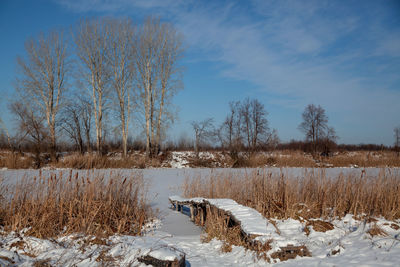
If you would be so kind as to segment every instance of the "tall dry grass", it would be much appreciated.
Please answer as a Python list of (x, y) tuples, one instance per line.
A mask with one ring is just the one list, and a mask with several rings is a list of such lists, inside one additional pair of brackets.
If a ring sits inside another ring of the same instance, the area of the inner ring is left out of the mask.
[(261, 167), (265, 166), (286, 167), (347, 167), (351, 166), (368, 167), (400, 167), (400, 158), (394, 151), (360, 151), (336, 153), (330, 156), (320, 156), (318, 155), (313, 157), (311, 154), (300, 151), (282, 150), (284, 151), (276, 151), (269, 153), (260, 153), (254, 154), (246, 158), (243, 158), (239, 167)]
[(273, 173), (266, 171), (254, 171), (249, 174), (236, 172), (228, 173), (214, 172), (208, 177), (187, 178), (182, 186), (184, 197), (227, 198), (231, 198), (241, 204), (254, 208), (268, 218), (324, 218), (341, 217), (347, 214), (375, 216), (382, 216), (390, 220), (400, 218), (400, 170), (382, 169), (376, 177), (366, 176), (364, 171), (360, 175), (352, 174), (341, 174), (336, 177), (328, 177), (323, 169), (319, 170), (305, 171), (301, 178), (289, 177), (282, 172), (278, 173)]
[(242, 158), (237, 167), (254, 167), (252, 168), (268, 166), (283, 167), (316, 167), (316, 162), (311, 155), (298, 151), (280, 151), (272, 153), (259, 153), (253, 154), (247, 157)]
[(4, 152), (0, 153), (0, 168), (17, 169), (23, 169), (32, 168), (33, 165), (34, 167), (34, 159), (31, 157), (27, 156), (23, 156), (17, 153), (9, 152)]
[(142, 169), (148, 167), (161, 167), (161, 160), (158, 158), (154, 158), (148, 159), (145, 154), (130, 155), (125, 158), (121, 157), (101, 156), (94, 154), (86, 154), (82, 155), (78, 154), (74, 154), (67, 156), (55, 164), (55, 167), (63, 168), (86, 169), (90, 169), (97, 168), (95, 169), (114, 168), (140, 168)]
[(106, 236), (117, 233), (135, 235), (140, 234), (143, 225), (149, 217), (150, 209), (146, 202), (146, 192), (142, 176), (137, 174), (128, 178), (110, 174), (109, 179), (103, 176), (89, 177), (89, 173), (85, 175), (73, 174), (71, 170), (69, 176), (63, 178), (62, 175), (53, 174), (48, 177), (40, 176), (28, 179), (24, 178), (14, 186), (6, 187), (11, 198), (3, 198), (1, 202), (1, 223), (6, 231), (19, 231), (23, 229), (28, 229), (27, 234), (41, 238), (52, 237), (60, 234), (79, 233), (101, 236)]
[(357, 151), (355, 152), (347, 152), (339, 153), (332, 157), (322, 158), (320, 159), (325, 163), (333, 165), (331, 166), (346, 167), (352, 165), (357, 165), (361, 167), (400, 167), (400, 158), (395, 151)]

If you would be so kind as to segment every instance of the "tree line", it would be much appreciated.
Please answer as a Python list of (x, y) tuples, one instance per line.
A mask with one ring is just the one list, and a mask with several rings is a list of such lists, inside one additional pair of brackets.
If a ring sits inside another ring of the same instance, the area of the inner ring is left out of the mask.
[[(247, 98), (243, 101), (229, 102), (229, 112), (222, 124), (215, 127), (213, 118), (208, 118), (202, 121), (194, 121), (191, 123), (195, 134), (195, 143), (194, 147), (197, 155), (200, 147), (208, 142), (219, 142), (220, 148), (229, 150), (232, 157), (235, 159), (240, 151), (245, 151), (249, 153), (255, 152), (259, 150), (273, 149), (277, 148), (280, 142), (276, 129), (270, 129), (267, 117), (268, 113), (264, 105), (259, 100)], [(303, 120), (297, 128), (305, 134), (305, 139), (309, 146), (309, 151), (315, 154), (319, 151), (325, 154), (329, 154), (338, 137), (333, 127), (328, 126), (328, 117), (324, 109), (318, 105), (311, 104), (307, 105), (302, 115)]]
[(123, 156), (127, 156), (127, 144), (131, 122), (135, 122), (134, 128), (142, 128), (146, 138), (146, 153), (150, 157), (158, 153), (161, 141), (174, 116), (171, 100), (175, 94), (182, 86), (182, 68), (179, 63), (183, 55), (182, 36), (171, 24), (162, 22), (158, 18), (148, 17), (141, 26), (134, 25), (131, 20), (107, 18), (81, 20), (67, 36), (64, 31), (56, 30), (29, 39), (25, 44), (26, 56), (17, 58), (18, 68), (18, 75), (15, 83), (16, 95), (9, 108), (18, 120), (18, 135), (13, 142), (19, 144), (23, 141), (30, 141), (38, 154), (46, 141), (49, 143), (51, 158), (56, 161), (57, 143), (60, 130), (73, 140), (81, 152), (92, 150), (92, 131), (94, 130), (96, 152), (102, 154), (107, 128), (107, 117), (119, 122), (114, 130), (121, 134)]

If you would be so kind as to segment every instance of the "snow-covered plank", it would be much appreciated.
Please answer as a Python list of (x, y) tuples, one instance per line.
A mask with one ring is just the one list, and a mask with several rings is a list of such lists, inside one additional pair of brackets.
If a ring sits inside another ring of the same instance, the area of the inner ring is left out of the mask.
[(252, 208), (238, 204), (237, 202), (231, 199), (220, 199), (198, 198), (185, 198), (178, 196), (171, 196), (169, 199), (171, 203), (179, 205), (210, 205), (222, 211), (229, 216), (238, 224), (239, 224), (244, 234), (259, 242), (264, 243), (273, 240), (283, 246), (291, 245), (296, 246), (301, 245), (294, 240), (289, 240), (280, 236), (277, 232), (275, 226), (270, 222), (256, 210)]

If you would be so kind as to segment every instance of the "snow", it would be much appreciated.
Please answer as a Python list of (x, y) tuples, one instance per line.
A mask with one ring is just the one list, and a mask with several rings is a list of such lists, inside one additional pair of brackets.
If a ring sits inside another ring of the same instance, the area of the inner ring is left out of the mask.
[(190, 155), (191, 152), (172, 152), (172, 159), (170, 163), (172, 169), (173, 168), (179, 169), (182, 168), (187, 168), (187, 164), (189, 163), (185, 158)]
[[(182, 257), (183, 253), (179, 250), (170, 246), (162, 239), (149, 236), (140, 237), (115, 235), (106, 240), (105, 244), (90, 243), (94, 238), (72, 235), (61, 237), (54, 240), (45, 240), (32, 237), (29, 237), (14, 233), (11, 233), (1, 238), (3, 246), (0, 250), (0, 265), (5, 266), (12, 261), (17, 266), (32, 266), (35, 262), (46, 259), (51, 266), (101, 266), (99, 260), (103, 255), (110, 258), (108, 260), (118, 266), (140, 265), (138, 258), (148, 255), (161, 260), (166, 260), (173, 261)], [(20, 242), (21, 246), (16, 246), (17, 242)]]
[[(208, 243), (203, 243), (200, 237), (202, 232), (200, 227), (196, 226), (187, 215), (170, 209), (168, 197), (181, 194), (181, 185), (186, 177), (206, 176), (218, 172), (226, 172), (231, 173), (253, 171), (248, 169), (186, 169), (113, 170), (73, 171), (73, 175), (77, 172), (91, 175), (100, 174), (107, 176), (112, 172), (122, 176), (137, 172), (143, 173), (144, 178), (149, 187), (148, 197), (152, 208), (159, 211), (158, 215), (161, 221), (155, 220), (147, 225), (143, 237), (123, 236), (113, 236), (106, 240), (106, 245), (90, 244), (83, 249), (82, 245), (88, 237), (70, 236), (60, 237), (54, 240), (46, 240), (23, 236), (13, 233), (0, 236), (0, 257), (0, 266), (32, 266), (35, 261), (50, 259), (50, 264), (60, 266), (102, 266), (96, 260), (102, 252), (107, 256), (113, 257), (116, 266), (145, 266), (137, 261), (137, 257), (146, 253), (155, 253), (154, 255), (171, 259), (182, 252), (186, 254), (187, 266), (264, 266), (268, 264), (263, 259), (259, 259), (255, 253), (241, 247), (233, 246), (230, 253), (221, 253), (222, 242), (215, 239)], [(335, 229), (325, 232), (318, 232), (312, 229), (307, 237), (304, 231), (305, 223), (294, 219), (283, 220), (274, 220), (281, 235), (275, 237), (276, 246), (280, 246), (288, 240), (305, 245), (310, 251), (313, 257), (301, 257), (283, 262), (276, 261), (276, 265), (296, 266), (400, 266), (400, 230), (393, 229), (390, 224), (395, 223), (400, 226), (400, 221), (391, 222), (378, 217), (376, 222), (367, 223), (365, 220), (357, 219), (350, 214), (343, 218), (331, 221)], [(331, 176), (336, 176), (342, 173), (353, 173), (359, 175), (364, 168), (330, 168), (325, 170), (296, 168), (273, 168), (268, 170), (296, 177), (303, 176), (305, 171), (310, 172), (324, 171)], [(29, 177), (38, 176), (38, 170), (0, 170), (0, 175), (5, 183), (12, 184), (25, 175)], [(387, 233), (387, 236), (376, 236), (372, 237), (366, 232), (375, 224)], [(43, 175), (49, 175), (55, 173), (69, 176), (69, 170), (43, 170)], [(366, 168), (366, 176), (374, 176), (381, 170), (374, 168)], [(22, 238), (25, 242), (25, 246), (21, 249), (11, 245)], [(230, 203), (222, 201), (215, 204), (228, 207)], [(12, 264), (2, 257), (6, 257), (16, 262)], [(249, 228), (249, 231), (260, 231), (255, 228)], [(390, 170), (398, 172), (398, 168)], [(30, 253), (37, 257), (29, 257)]]
[[(190, 168), (190, 163), (188, 159), (195, 159), (196, 157), (196, 153), (192, 151), (173, 151), (172, 153), (171, 151), (172, 157), (172, 158), (169, 162), (170, 167), (175, 169), (186, 168)], [(221, 152), (209, 152), (205, 151), (207, 152), (199, 152), (199, 158), (203, 160), (209, 160), (214, 161), (213, 166), (214, 167), (227, 167), (222, 163), (217, 160), (216, 161), (216, 156), (219, 158), (223, 158), (225, 157), (223, 153)]]

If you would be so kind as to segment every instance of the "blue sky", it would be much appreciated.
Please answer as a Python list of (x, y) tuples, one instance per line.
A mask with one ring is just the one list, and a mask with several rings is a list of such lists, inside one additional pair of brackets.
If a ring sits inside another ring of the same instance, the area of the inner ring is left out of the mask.
[(301, 121), (301, 114), (307, 104), (319, 104), (326, 109), (330, 124), (336, 129), (340, 143), (381, 143), (389, 145), (393, 144), (393, 128), (400, 124), (400, 1), (264, 1), (260, 0), (248, 1), (150, 0), (133, 1), (129, 0), (38, 0), (34, 1), (10, 0), (0, 0), (1, 59), (0, 68), (1, 116), (6, 122), (10, 121), (6, 105), (13, 95), (13, 83), (16, 68), (15, 57), (24, 54), (24, 42), (29, 37), (50, 29), (72, 27), (81, 17), (108, 16), (128, 16), (139, 24), (147, 15), (158, 15), (165, 21), (171, 21), (184, 34), (186, 50), (182, 63), (186, 68), (184, 76), (185, 89), (176, 96), (174, 103), (179, 109), (179, 120), (170, 131), (170, 136), (191, 135), (190, 121), (213, 117), (221, 123), (228, 111), (228, 102), (248, 97), (259, 99), (266, 107), (271, 128), (275, 128), (283, 141), (304, 138), (297, 128)]

